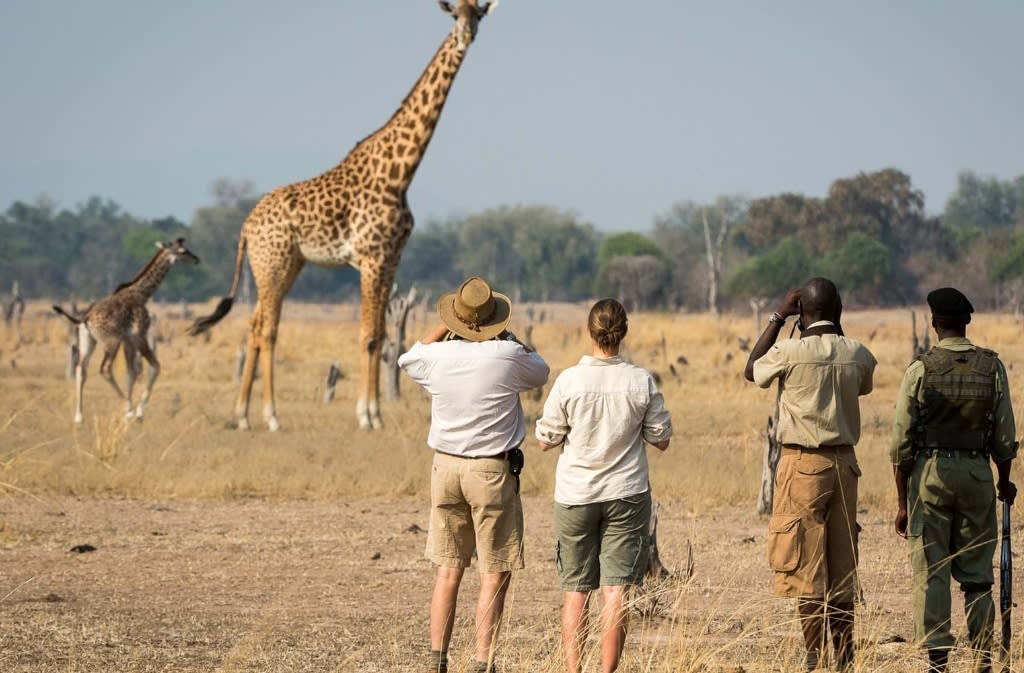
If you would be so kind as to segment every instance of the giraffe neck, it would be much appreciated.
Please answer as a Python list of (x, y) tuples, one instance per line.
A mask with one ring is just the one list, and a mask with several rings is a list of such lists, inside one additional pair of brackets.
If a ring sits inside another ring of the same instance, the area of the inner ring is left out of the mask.
[(457, 33), (453, 30), (444, 41), (412, 89), (387, 124), (364, 141), (374, 154), (385, 161), (385, 171), (392, 186), (404, 191), (410, 184), (431, 140), (456, 75), (463, 61), (467, 49), (458, 47)]
[(153, 295), (169, 272), (171, 265), (170, 257), (160, 250), (133, 280), (118, 287), (114, 293), (130, 292), (140, 298), (143, 303)]

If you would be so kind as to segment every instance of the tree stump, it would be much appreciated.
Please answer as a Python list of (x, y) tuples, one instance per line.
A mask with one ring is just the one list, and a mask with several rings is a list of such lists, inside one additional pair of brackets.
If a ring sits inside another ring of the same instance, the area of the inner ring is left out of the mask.
[(663, 564), (660, 558), (660, 554), (657, 542), (657, 533), (658, 513), (660, 508), (660, 504), (656, 502), (652, 502), (651, 514), (649, 526), (649, 533), (648, 537), (649, 547), (648, 561), (645, 576), (657, 578), (663, 578), (669, 576), (669, 571)]
[(911, 341), (912, 349), (912, 354), (911, 361), (915, 360), (921, 355), (929, 351), (931, 347), (930, 340), (930, 333), (927, 325), (925, 325), (923, 335), (919, 341), (916, 322), (916, 312), (911, 310), (912, 324), (912, 337)]
[(766, 430), (766, 446), (760, 491), (757, 503), (757, 514), (768, 515), (772, 514), (776, 472), (781, 455), (781, 445), (777, 438), (778, 414), (778, 400), (776, 406), (774, 416), (769, 417)]
[(329, 403), (333, 400), (335, 395), (337, 382), (345, 377), (337, 362), (333, 362), (330, 366), (326, 381), (324, 396), (323, 400), (325, 404)]
[(385, 399), (391, 401), (400, 399), (400, 374), (398, 364), (398, 358), (405, 350), (405, 344), (406, 322), (410, 311), (415, 305), (417, 291), (414, 285), (405, 295), (399, 295), (396, 285), (388, 304), (385, 318), (390, 327), (390, 337), (386, 339), (382, 349), (382, 361), (385, 365), (384, 377), (385, 389)]
[(754, 334), (755, 338), (760, 335), (762, 330), (761, 319), (761, 311), (768, 303), (768, 299), (764, 297), (756, 297), (750, 299), (749, 302), (752, 310), (754, 323)]

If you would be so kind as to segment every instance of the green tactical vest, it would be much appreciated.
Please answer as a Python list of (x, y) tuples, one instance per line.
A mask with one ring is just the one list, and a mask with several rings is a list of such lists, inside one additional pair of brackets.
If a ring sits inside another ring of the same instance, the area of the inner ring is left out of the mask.
[(922, 385), (924, 402), (919, 410), (918, 427), (918, 449), (942, 449), (987, 452), (994, 423), (994, 413), (996, 398), (997, 354), (990, 350), (978, 348), (972, 351), (954, 351), (936, 347), (917, 358), (924, 364), (925, 370)]

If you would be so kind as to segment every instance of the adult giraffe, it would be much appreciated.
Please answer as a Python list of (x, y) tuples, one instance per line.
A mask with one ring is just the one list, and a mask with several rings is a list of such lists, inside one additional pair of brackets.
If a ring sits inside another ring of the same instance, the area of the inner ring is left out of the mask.
[(441, 0), (438, 5), (456, 21), (453, 28), (397, 111), (383, 127), (357, 144), (338, 166), (315, 178), (275, 189), (263, 197), (247, 218), (241, 232), (231, 292), (219, 304), (214, 313), (194, 322), (189, 331), (193, 336), (209, 329), (229, 312), (238, 289), (241, 267), (247, 250), (259, 298), (253, 316), (236, 411), (238, 429), (249, 429), (248, 409), (257, 356), (262, 358), (264, 418), (271, 432), (279, 429), (274, 398), (273, 357), (282, 302), (306, 262), (332, 267), (351, 265), (361, 272), (360, 362), (361, 388), (356, 411), (361, 428), (379, 428), (381, 424), (379, 405), (379, 374), (385, 310), (401, 252), (413, 226), (413, 216), (405, 195), (430, 141), (457, 72), (483, 18), (495, 9), (497, 1), (478, 5), (477, 0), (458, 0), (456, 5)]

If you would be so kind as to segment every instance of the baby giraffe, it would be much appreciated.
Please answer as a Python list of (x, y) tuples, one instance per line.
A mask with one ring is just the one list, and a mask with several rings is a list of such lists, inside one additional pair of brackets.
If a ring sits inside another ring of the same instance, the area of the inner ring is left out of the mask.
[[(147, 335), (151, 319), (145, 305), (164, 279), (174, 263), (184, 260), (198, 265), (199, 259), (185, 247), (183, 237), (173, 242), (157, 243), (158, 252), (133, 280), (118, 287), (111, 295), (92, 304), (80, 319), (53, 305), (54, 310), (78, 326), (79, 358), (76, 368), (76, 402), (74, 423), (83, 422), (82, 404), (83, 390), (89, 359), (98, 342), (103, 352), (100, 373), (106, 378), (119, 396), (126, 401), (126, 417), (142, 418), (160, 367), (156, 357), (149, 346)], [(149, 372), (147, 385), (133, 414), (132, 396), (135, 379), (141, 372), (141, 364), (137, 358), (137, 353), (149, 363)], [(113, 360), (123, 344), (126, 362), (126, 395), (115, 381), (112, 370)]]

